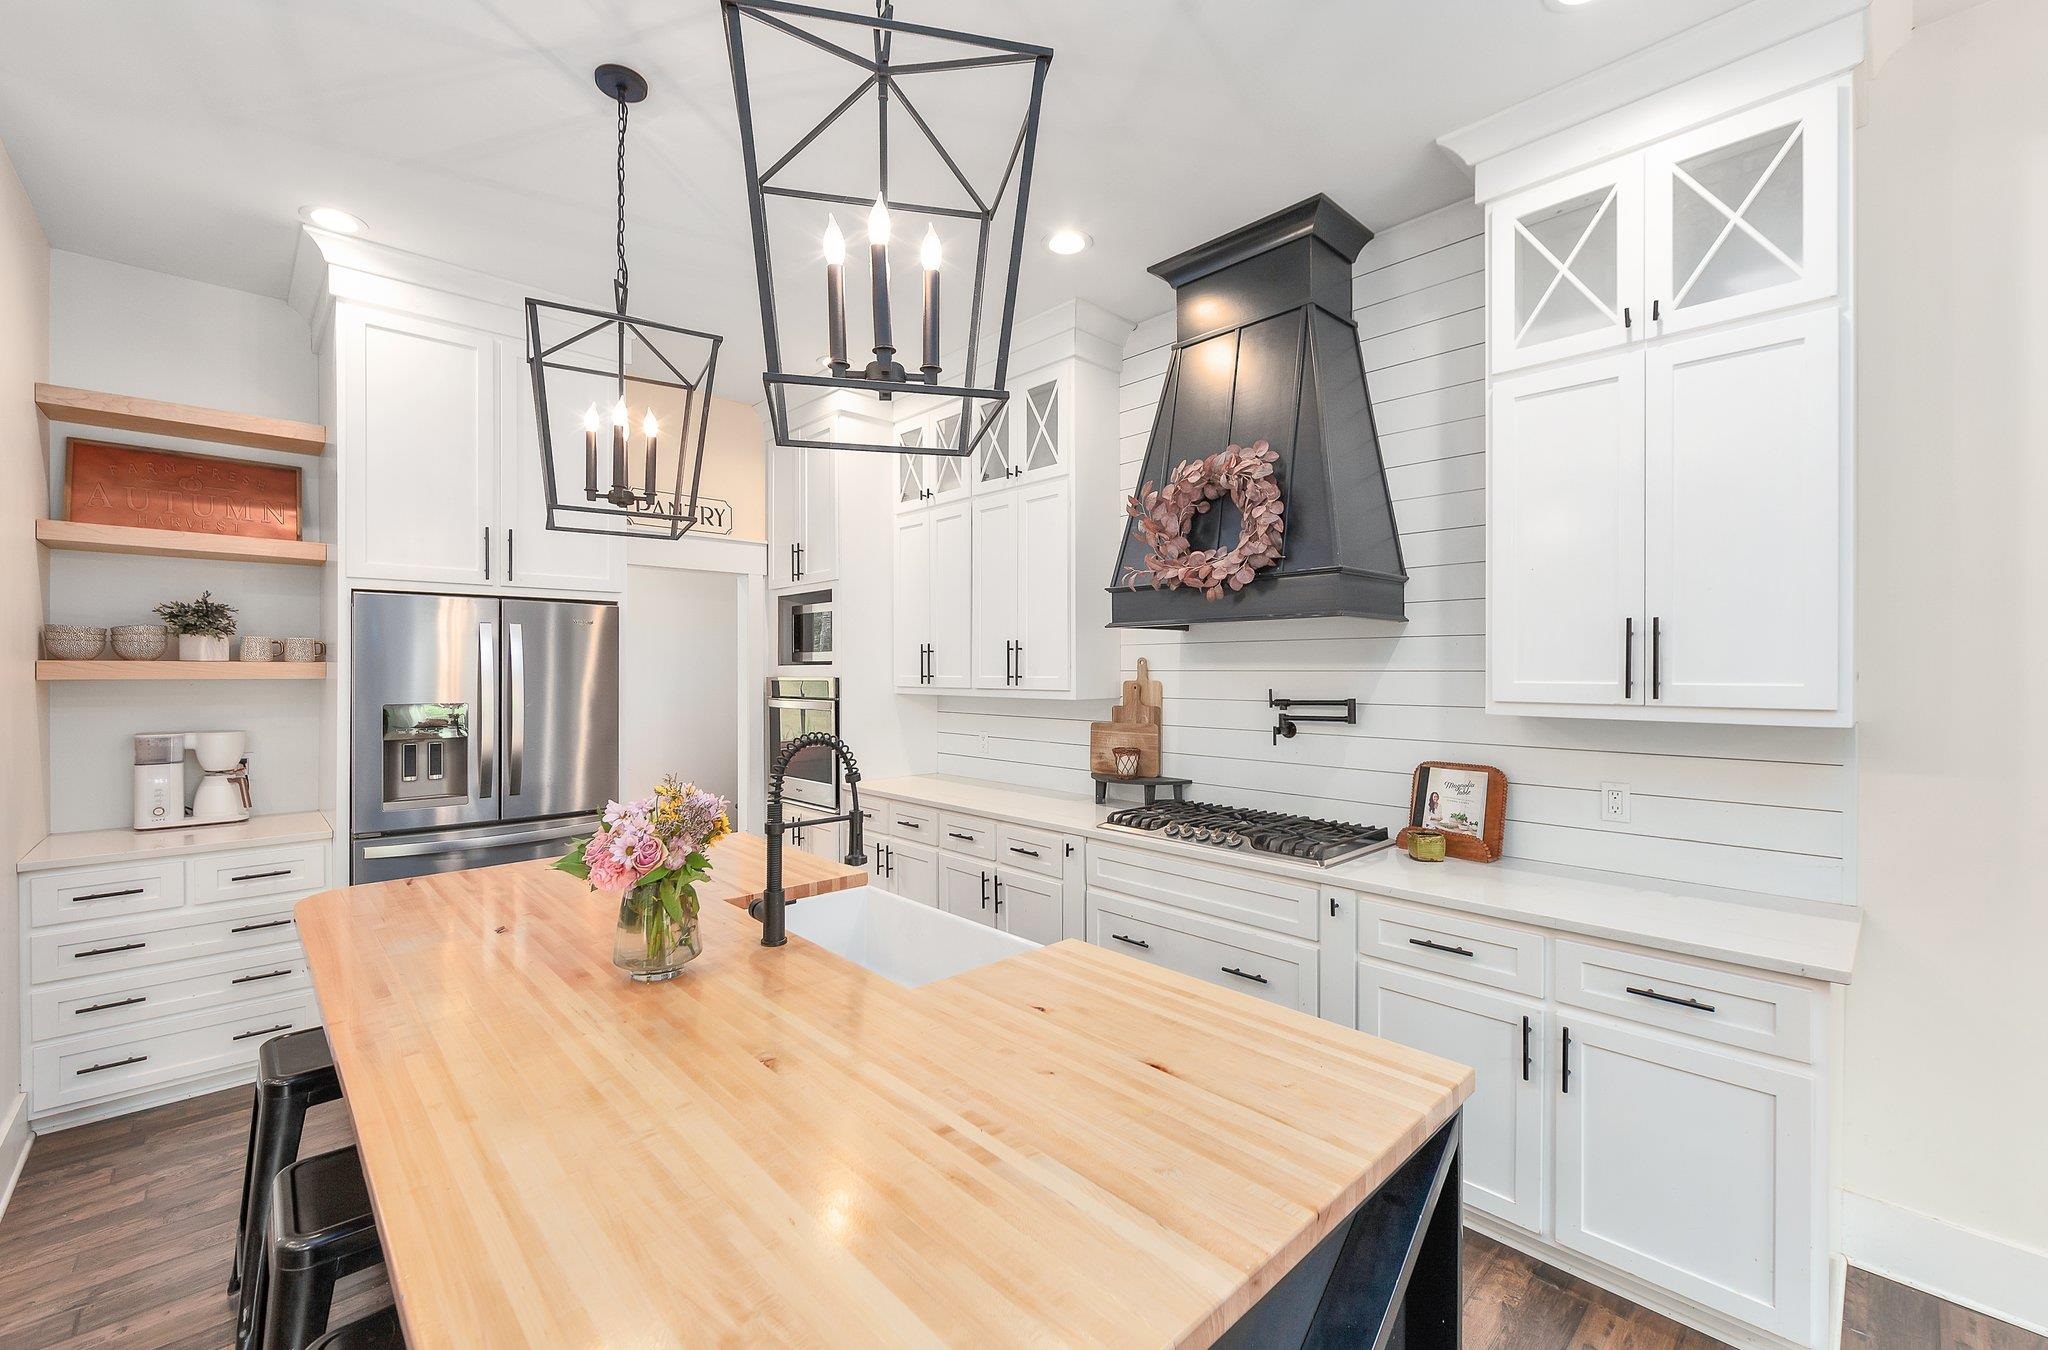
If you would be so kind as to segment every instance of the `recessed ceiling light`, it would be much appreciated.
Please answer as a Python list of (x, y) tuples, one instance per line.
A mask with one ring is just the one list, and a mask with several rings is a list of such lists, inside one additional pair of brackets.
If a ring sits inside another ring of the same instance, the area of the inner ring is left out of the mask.
[(316, 226), (336, 233), (352, 235), (362, 232), (366, 224), (355, 215), (335, 207), (327, 206), (303, 206), (299, 213), (302, 219)]
[(1591, 0), (1545, 0), (1546, 6), (1554, 11), (1562, 12), (1578, 8), (1591, 2)]
[(1073, 229), (1059, 229), (1046, 236), (1045, 245), (1050, 252), (1059, 255), (1071, 255), (1080, 253), (1089, 247), (1093, 240), (1086, 233)]

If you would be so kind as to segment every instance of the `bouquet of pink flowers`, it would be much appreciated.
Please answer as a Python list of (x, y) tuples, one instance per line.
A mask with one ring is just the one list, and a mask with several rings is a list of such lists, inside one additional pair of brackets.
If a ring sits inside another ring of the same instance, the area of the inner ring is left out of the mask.
[(712, 870), (707, 850), (731, 832), (729, 804), (717, 794), (669, 776), (649, 796), (629, 802), (609, 802), (602, 816), (602, 827), (590, 837), (576, 842), (554, 867), (586, 881), (595, 889), (621, 897), (621, 928), (631, 925), (644, 933), (649, 963), (679, 943), (693, 946), (698, 907), (695, 884)]

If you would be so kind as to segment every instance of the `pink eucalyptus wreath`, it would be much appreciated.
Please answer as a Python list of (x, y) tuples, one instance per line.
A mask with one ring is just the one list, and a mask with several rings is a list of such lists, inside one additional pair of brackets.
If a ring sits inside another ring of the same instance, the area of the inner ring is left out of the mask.
[[(1258, 571), (1279, 561), (1285, 532), (1284, 505), (1277, 476), (1277, 454), (1263, 438), (1248, 447), (1231, 444), (1219, 453), (1179, 464), (1158, 491), (1148, 480), (1126, 505), (1146, 548), (1144, 567), (1129, 569), (1125, 584), (1147, 581), (1156, 589), (1196, 588), (1210, 601), (1249, 585)], [(1196, 516), (1208, 513), (1213, 502), (1227, 495), (1243, 519), (1239, 543), (1231, 550), (1195, 550), (1190, 548), (1189, 529)]]

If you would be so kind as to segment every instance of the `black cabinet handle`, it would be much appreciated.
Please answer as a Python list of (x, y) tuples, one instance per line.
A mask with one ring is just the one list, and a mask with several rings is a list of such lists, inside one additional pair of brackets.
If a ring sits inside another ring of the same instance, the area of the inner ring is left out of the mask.
[(1531, 1047), (1533, 1026), (1531, 1019), (1525, 1014), (1522, 1018), (1522, 1036), (1523, 1052), (1522, 1079), (1525, 1083), (1530, 1080), (1532, 1065), (1532, 1052)]
[(280, 926), (288, 926), (294, 921), (289, 918), (268, 921), (238, 926), (231, 929), (231, 934), (236, 934), (273, 928)]
[(1653, 616), (1651, 635), (1650, 669), (1651, 679), (1651, 699), (1656, 700), (1661, 698), (1661, 618)]
[(148, 997), (139, 995), (79, 1008), (73, 1010), (75, 1016), (144, 1003)]
[(989, 884), (990, 878), (986, 872), (981, 872), (980, 877), (980, 906), (985, 909), (989, 907)]
[(1264, 984), (1270, 983), (1267, 977), (1249, 972), (1233, 967), (1226, 966), (1221, 968), (1223, 972), (1246, 980)]
[(143, 1062), (148, 1059), (148, 1055), (137, 1055), (114, 1061), (96, 1064), (77, 1070), (76, 1075), (81, 1076)]
[(73, 953), (74, 959), (110, 954), (146, 948), (147, 942), (131, 942), (112, 946), (84, 950)]
[(994, 879), (994, 893), (995, 911), (997, 915), (1001, 915), (1004, 903), (1002, 897), (1003, 882), (999, 874)]
[(792, 578), (799, 581), (803, 576), (803, 570), (802, 556), (805, 550), (801, 542), (792, 544), (793, 569)]
[(900, 819), (895, 822), (896, 828), (908, 828), (914, 830), (921, 830), (921, 825), (916, 822), (905, 819)]
[(1014, 854), (1031, 857), (1035, 859), (1040, 858), (1041, 854), (1038, 851), (1017, 846), (1011, 846), (1009, 850)]
[(1334, 918), (1338, 912), (1338, 902), (1335, 896), (1331, 896), (1328, 902), (1330, 915)]
[(514, 548), (515, 530), (508, 526), (507, 533), (507, 581), (516, 579), (514, 564)]
[(1571, 1074), (1570, 1064), (1571, 1038), (1568, 1026), (1562, 1029), (1561, 1086), (1561, 1090), (1564, 1094), (1568, 1094)]
[(1661, 299), (1653, 300), (1651, 317), (1653, 321), (1661, 321)]
[(144, 894), (146, 887), (131, 887), (124, 889), (83, 894), (70, 897), (73, 903)]
[(233, 1036), (231, 1040), (238, 1041), (254, 1037), (267, 1035), (292, 1029), (293, 1024), (288, 1023), (242, 1032)]
[(1625, 306), (1623, 312), (1624, 326), (1625, 330), (1632, 329), (1632, 312), (1630, 307)]
[(1113, 939), (1128, 945), (1144, 949), (1149, 949), (1150, 945), (1148, 941), (1130, 937), (1122, 934), (1111, 933)]
[(483, 543), (484, 577), (487, 581), (491, 579), (491, 531), (489, 527), (485, 527), (483, 531)]
[(1633, 617), (1625, 617), (1624, 642), (1624, 699), (1632, 699), (1634, 679), (1633, 652)]
[(1475, 954), (1472, 950), (1458, 946), (1438, 943), (1427, 939), (1417, 938), (1409, 938), (1409, 944), (1444, 953), (1451, 954), (1466, 958), (1472, 958)]
[(1716, 1010), (1714, 1005), (1707, 1004), (1690, 997), (1680, 997), (1661, 993), (1651, 988), (1639, 988), (1630, 986), (1625, 988), (1628, 994), (1673, 1005), (1714, 1014)]
[(1012, 683), (1022, 686), (1022, 643), (1019, 639), (1014, 645), (1014, 658), (1015, 671)]
[(952, 831), (947, 831), (947, 837), (966, 842), (977, 842), (977, 836), (971, 834)]
[(237, 985), (244, 983), (264, 981), (289, 975), (295, 972), (289, 968), (284, 968), (260, 974), (247, 975), (234, 978), (230, 983)]
[(293, 874), (293, 869), (288, 868), (230, 877), (230, 881), (235, 883), (289, 876)]

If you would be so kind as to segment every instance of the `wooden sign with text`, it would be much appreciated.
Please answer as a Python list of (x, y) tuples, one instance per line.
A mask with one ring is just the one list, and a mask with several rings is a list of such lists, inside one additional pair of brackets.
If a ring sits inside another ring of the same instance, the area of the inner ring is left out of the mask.
[(300, 472), (297, 468), (74, 438), (69, 438), (66, 451), (65, 516), (71, 521), (255, 538), (293, 540), (301, 538)]

